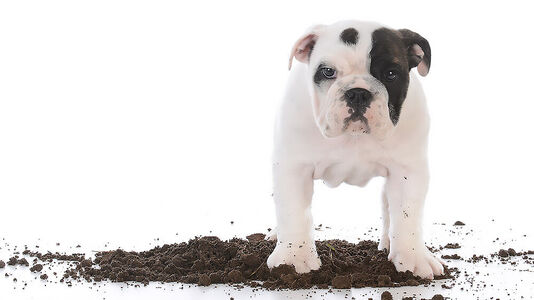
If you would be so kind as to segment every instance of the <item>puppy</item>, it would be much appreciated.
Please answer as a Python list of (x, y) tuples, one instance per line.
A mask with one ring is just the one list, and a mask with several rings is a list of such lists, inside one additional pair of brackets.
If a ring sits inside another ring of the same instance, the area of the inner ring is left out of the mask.
[[(431, 51), (428, 41), (418, 34), (407, 29), (395, 30), (375, 23), (352, 21), (344, 21), (329, 25), (319, 25), (311, 28), (297, 40), (291, 51), (289, 66), (291, 72), (284, 99), (276, 119), (273, 159), (274, 194), (277, 222), (277, 246), (266, 262), (270, 268), (283, 264), (294, 265), (297, 272), (303, 273), (318, 269), (321, 264), (314, 244), (311, 205), (314, 180), (321, 179), (330, 187), (336, 187), (343, 182), (363, 187), (372, 177), (381, 176), (387, 178), (382, 195), (383, 230), (378, 249), (388, 249), (389, 257), (398, 271), (410, 271), (424, 279), (443, 274), (442, 261), (427, 250), (422, 237), (422, 225), (423, 209), (429, 178), (427, 159), (427, 139), (429, 128), (429, 118), (424, 94), (414, 68), (422, 77), (428, 74), (431, 61)], [(294, 57), (300, 63), (291, 68)]]

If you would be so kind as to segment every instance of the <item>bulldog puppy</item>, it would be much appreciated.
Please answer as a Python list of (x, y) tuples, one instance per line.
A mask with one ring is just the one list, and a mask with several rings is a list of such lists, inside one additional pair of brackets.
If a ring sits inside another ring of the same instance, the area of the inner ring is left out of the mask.
[[(427, 159), (427, 141), (429, 121), (425, 97), (418, 78), (412, 68), (416, 68), (420, 76), (427, 76), (431, 61), (431, 51), (428, 41), (418, 34), (407, 29), (395, 30), (375, 23), (352, 21), (344, 21), (329, 25), (314, 26), (298, 39), (292, 49), (289, 62), (291, 72), (284, 99), (279, 111), (275, 125), (275, 137), (273, 158), (274, 198), (276, 207), (277, 227), (276, 232), (277, 246), (266, 262), (270, 268), (283, 264), (294, 265), (297, 272), (303, 273), (318, 269), (321, 264), (314, 244), (311, 205), (314, 180), (320, 179), (333, 188), (344, 182), (363, 187), (372, 177), (381, 176), (386, 178), (382, 196), (383, 231), (378, 248), (389, 250), (389, 257), (398, 271), (410, 271), (424, 279), (443, 274), (442, 261), (427, 250), (422, 237), (422, 225), (423, 209), (429, 178)], [(291, 70), (293, 58), (301, 62)]]

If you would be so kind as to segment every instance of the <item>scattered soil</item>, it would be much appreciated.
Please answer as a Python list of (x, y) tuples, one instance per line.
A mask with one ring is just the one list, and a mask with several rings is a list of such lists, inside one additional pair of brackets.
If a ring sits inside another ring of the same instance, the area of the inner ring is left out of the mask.
[(457, 221), (452, 225), (457, 226), (463, 226), (466, 224), (461, 221)]
[[(244, 285), (269, 289), (305, 289), (314, 287), (321, 289), (344, 289), (366, 287), (386, 287), (415, 286), (432, 282), (414, 276), (411, 272), (397, 272), (393, 264), (387, 260), (387, 252), (377, 250), (377, 242), (365, 241), (355, 244), (339, 240), (316, 241), (316, 245), (322, 264), (321, 269), (305, 274), (297, 274), (293, 266), (282, 265), (271, 270), (266, 266), (266, 260), (276, 245), (276, 241), (265, 241), (265, 234), (255, 233), (243, 239), (235, 238), (224, 242), (215, 236), (197, 237), (186, 243), (162, 245), (144, 252), (129, 252), (121, 249), (96, 252), (94, 259), (86, 258), (84, 254), (45, 253), (33, 252), (26, 248), (19, 257), (20, 253), (14, 249), (13, 256), (6, 263), (11, 266), (19, 265), (29, 267), (28, 258), (33, 257), (31, 272), (39, 272), (53, 264), (66, 264), (66, 269), (63, 274), (53, 273), (53, 277), (71, 287), (74, 281), (83, 282), (127, 282), (132, 285), (147, 284), (151, 281), (188, 283), (203, 286), (222, 283), (229, 284), (241, 289)], [(534, 251), (520, 251), (511, 248), (501, 250), (490, 255), (475, 255), (464, 259), (456, 254), (440, 256), (445, 259), (460, 260), (470, 263), (482, 262), (515, 265), (520, 260), (527, 264), (534, 265)], [(445, 268), (446, 274), (435, 279), (447, 279), (467, 275), (455, 268)], [(451, 243), (430, 250), (435, 253), (443, 249), (457, 249), (461, 247), (459, 243)], [(380, 299), (392, 299), (391, 293), (383, 292)], [(455, 281), (440, 286), (449, 289), (456, 285)], [(42, 273), (38, 278), (49, 281), (49, 275)], [(10, 277), (14, 282), (18, 280), (6, 272), (3, 276)], [(437, 300), (445, 298), (438, 294), (431, 298)], [(0, 269), (7, 264), (0, 260)], [(471, 283), (474, 277), (469, 277), (467, 281)]]
[(29, 265), (28, 261), (24, 258), (19, 259), (18, 255), (15, 255), (8, 260), (7, 264), (11, 266), (19, 265), (28, 266), (30, 266)]
[(473, 256), (471, 258), (467, 259), (467, 262), (472, 263), (476, 263), (481, 261), (485, 261), (486, 265), (487, 264), (490, 262), (488, 257), (487, 257), (483, 255), (477, 255), (473, 254)]
[[(261, 234), (248, 235), (247, 240), (235, 238), (225, 242), (213, 236), (195, 238), (186, 243), (159, 246), (145, 252), (128, 252), (120, 249), (96, 253), (94, 262), (78, 254), (70, 255), (48, 253), (44, 254), (27, 252), (29, 254), (47, 260), (56, 258), (77, 262), (74, 267), (67, 269), (63, 277), (67, 281), (84, 279), (89, 282), (107, 280), (114, 282), (132, 281), (147, 284), (151, 281), (192, 283), (204, 286), (221, 283), (243, 285), (273, 289), (299, 289), (315, 287), (326, 289), (331, 287), (341, 289), (368, 287), (383, 287), (414, 286), (431, 282), (415, 276), (410, 272), (397, 272), (393, 264), (387, 260), (387, 252), (377, 250), (377, 242), (365, 241), (355, 244), (339, 240), (316, 241), (316, 245), (322, 264), (321, 269), (305, 274), (297, 274), (293, 266), (282, 265), (271, 270), (266, 266), (266, 261), (277, 242), (264, 240), (265, 235)], [(453, 278), (446, 267), (446, 274), (435, 279)]]
[(1, 260), (0, 261), (0, 268), (4, 268), (5, 266), (5, 262)]
[(463, 259), (457, 254), (453, 254), (451, 255), (442, 255), (441, 258), (446, 259), (459, 260)]
[(38, 259), (42, 261), (46, 261), (50, 262), (54, 260), (80, 262), (85, 259), (85, 258), (84, 254), (75, 253), (73, 254), (62, 254), (58, 252), (54, 253), (49, 252), (45, 254), (43, 254), (39, 252), (33, 252), (29, 250), (26, 250), (22, 252), (22, 254), (27, 255), (38, 258)]
[(458, 249), (462, 247), (457, 243), (449, 243), (445, 245), (444, 248), (451, 249)]

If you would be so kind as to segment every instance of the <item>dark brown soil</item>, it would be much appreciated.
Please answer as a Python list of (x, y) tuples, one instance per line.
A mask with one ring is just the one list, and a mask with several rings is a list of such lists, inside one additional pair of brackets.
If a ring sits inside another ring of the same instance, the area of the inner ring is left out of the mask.
[(391, 300), (393, 299), (392, 294), (388, 291), (384, 291), (381, 295), (381, 300)]
[(462, 247), (457, 243), (449, 243), (445, 245), (444, 248), (451, 249), (458, 249)]
[[(192, 283), (204, 286), (217, 283), (240, 284), (271, 289), (298, 289), (314, 287), (325, 288), (333, 287), (343, 289), (354, 287), (389, 287), (425, 284), (431, 282), (414, 276), (411, 272), (397, 272), (393, 264), (387, 260), (387, 252), (377, 250), (377, 242), (365, 241), (355, 244), (338, 240), (319, 241), (315, 243), (322, 262), (321, 269), (305, 274), (297, 274), (292, 266), (284, 265), (269, 270), (266, 264), (266, 259), (275, 247), (275, 242), (264, 240), (264, 234), (256, 234), (247, 236), (247, 240), (235, 238), (228, 241), (222, 241), (216, 237), (202, 237), (193, 239), (186, 243), (159, 246), (145, 252), (128, 252), (120, 249), (111, 251), (98, 252), (93, 261), (75, 256), (68, 260), (78, 262), (75, 267), (67, 270), (64, 276), (66, 280), (81, 280), (94, 281), (109, 280), (113, 282), (133, 281), (147, 284), (151, 281)], [(41, 258), (52, 258), (52, 254), (40, 254)], [(452, 277), (447, 269), (447, 275), (436, 279), (443, 279)]]
[(507, 249), (509, 250), (502, 249), (497, 253), (499, 257), (517, 256), (532, 254), (531, 251), (519, 252), (512, 248)]
[(40, 260), (44, 262), (45, 261), (51, 262), (53, 260), (80, 262), (85, 259), (85, 255), (77, 253), (71, 254), (65, 254), (57, 253), (59, 252), (53, 253), (49, 252), (45, 254), (43, 254), (39, 252), (31, 252), (30, 250), (26, 250), (22, 252), (25, 255), (29, 255), (33, 257), (37, 257)]
[(446, 259), (461, 260), (462, 258), (457, 254), (453, 254), (451, 255), (442, 255), (441, 258)]
[(43, 269), (43, 265), (41, 264), (37, 264), (33, 265), (30, 269), (30, 271), (35, 272), (39, 272)]
[(509, 255), (509, 254), (506, 250), (502, 249), (498, 252), (498, 255), (501, 257), (508, 257)]
[(461, 221), (457, 221), (452, 225), (457, 226), (463, 226), (466, 224)]
[(20, 258), (16, 255), (15, 255), (8, 260), (7, 264), (11, 266), (18, 265), (29, 266), (29, 264), (26, 258), (18, 259)]
[[(58, 281), (71, 286), (77, 281), (81, 283), (98, 281), (117, 282), (126, 282), (126, 286), (138, 287), (151, 281), (189, 283), (207, 286), (218, 283), (230, 284), (239, 290), (245, 285), (270, 289), (300, 289), (312, 287), (323, 289), (335, 288), (342, 289), (354, 287), (391, 287), (426, 284), (431, 281), (414, 277), (411, 273), (399, 273), (387, 259), (387, 253), (377, 250), (377, 243), (369, 241), (352, 244), (345, 241), (333, 240), (315, 242), (323, 265), (320, 270), (304, 274), (296, 274), (293, 267), (285, 265), (269, 270), (266, 266), (266, 259), (274, 248), (276, 242), (264, 241), (265, 234), (250, 234), (246, 239), (234, 239), (227, 241), (221, 241), (216, 237), (202, 237), (193, 239), (186, 243), (159, 246), (145, 252), (129, 252), (119, 249), (111, 251), (94, 252), (88, 257), (82, 254), (49, 253), (31, 252), (25, 244), (23, 252), (15, 246), (12, 251), (12, 257), (5, 261), (0, 261), (0, 268), (4, 268), (7, 263), (16, 269), (37, 272), (33, 277), (42, 279), (44, 284)], [(488, 255), (476, 255), (461, 257), (456, 254), (442, 255), (442, 249), (461, 249), (461, 243), (450, 243), (444, 246), (435, 246), (428, 249), (445, 259), (458, 260), (474, 264), (498, 264), (514, 266), (534, 265), (534, 250), (521, 251), (502, 245), (503, 249)], [(484, 281), (473, 288), (473, 281), (482, 276), (478, 270), (471, 274), (451, 267), (447, 269), (447, 275), (436, 279), (450, 278), (454, 276), (455, 280), (430, 284), (447, 289), (458, 287), (464, 290), (463, 283), (475, 291), (486, 288)], [(27, 283), (6, 271), (4, 276), (10, 280), (24, 284), (23, 290)], [(52, 270), (60, 264), (67, 268), (62, 275)], [(444, 299), (442, 295), (433, 295), (432, 300)], [(454, 228), (453, 233), (464, 232), (462, 228)], [(403, 300), (416, 299), (411, 297), (402, 297)], [(383, 297), (389, 297), (392, 293), (384, 293)], [(320, 224), (318, 228), (329, 228)], [(45, 274), (44, 269), (49, 270), (49, 274)], [(472, 229), (464, 234), (469, 235)]]

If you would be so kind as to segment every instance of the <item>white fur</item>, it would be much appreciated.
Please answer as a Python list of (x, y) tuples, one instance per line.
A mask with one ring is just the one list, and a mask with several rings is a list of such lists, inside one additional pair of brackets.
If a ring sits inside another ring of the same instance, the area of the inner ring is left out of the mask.
[[(432, 255), (423, 242), (421, 225), (424, 201), (429, 179), (427, 160), (427, 139), (429, 124), (426, 102), (419, 80), (411, 71), (409, 88), (397, 125), (388, 129), (388, 134), (383, 136), (367, 134), (342, 134), (332, 138), (326, 138), (320, 123), (321, 107), (326, 96), (317, 96), (311, 79), (318, 55), (313, 54), (309, 64), (296, 63), (291, 72), (285, 96), (276, 119), (273, 160), (274, 197), (276, 206), (277, 226), (277, 246), (266, 262), (269, 267), (290, 263), (301, 273), (320, 268), (320, 262), (314, 244), (311, 205), (314, 180), (320, 179), (333, 188), (343, 182), (363, 187), (374, 176), (387, 177), (383, 193), (383, 232), (379, 248), (389, 250), (389, 258), (400, 272), (409, 270), (424, 278), (430, 278), (444, 272), (440, 260)], [(329, 26), (325, 26), (313, 51), (322, 55), (333, 55), (337, 57), (351, 57), (352, 66), (347, 66), (352, 76), (369, 76), (369, 62), (368, 55), (371, 43), (371, 32), (380, 25), (370, 23), (342, 22)], [(354, 26), (359, 31), (359, 42), (356, 50), (351, 53), (337, 41), (340, 27)]]

